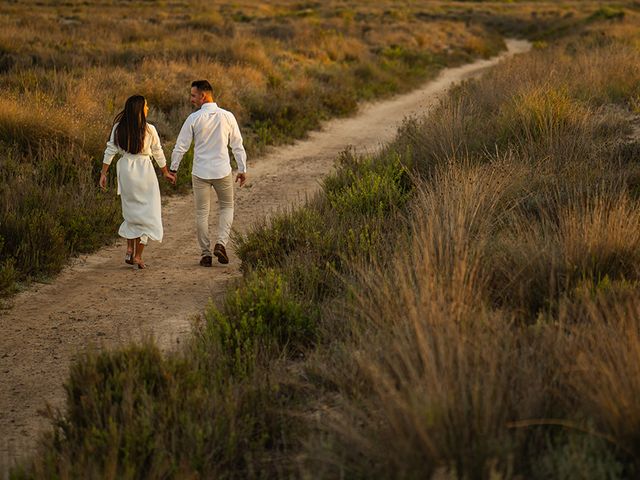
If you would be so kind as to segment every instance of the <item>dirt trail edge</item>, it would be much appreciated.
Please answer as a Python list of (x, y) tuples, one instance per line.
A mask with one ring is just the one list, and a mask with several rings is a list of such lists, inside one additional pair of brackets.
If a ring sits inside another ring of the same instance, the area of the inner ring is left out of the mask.
[[(161, 244), (151, 242), (145, 254), (149, 269), (136, 271), (124, 263), (124, 242), (120, 240), (96, 253), (76, 259), (49, 284), (37, 284), (13, 298), (12, 307), (0, 314), (0, 471), (33, 450), (39, 433), (49, 425), (39, 412), (48, 404), (61, 408), (64, 398), (63, 383), (66, 379), (70, 362), (88, 348), (104, 348), (123, 344), (152, 335), (164, 349), (171, 349), (190, 332), (190, 318), (204, 310), (210, 298), (218, 298), (223, 294), (229, 281), (240, 276), (240, 261), (230, 248), (230, 263), (225, 266), (215, 263), (213, 269), (198, 266), (199, 254), (196, 239), (192, 195), (169, 199), (163, 207), (165, 238)], [(437, 78), (413, 92), (384, 101), (362, 105), (356, 117), (328, 121), (321, 131), (311, 133), (308, 139), (290, 146), (281, 147), (257, 161), (249, 160), (249, 185), (237, 190), (234, 229), (242, 231), (271, 212), (303, 202), (305, 197), (316, 190), (322, 177), (331, 171), (337, 154), (351, 144), (359, 152), (373, 152), (382, 144), (392, 139), (404, 117), (423, 113), (435, 104), (440, 95), (454, 83), (478, 74), (510, 55), (527, 51), (531, 44), (520, 40), (507, 40), (508, 51), (498, 57), (442, 71)], [(212, 209), (211, 227), (213, 232), (217, 224), (215, 204)]]

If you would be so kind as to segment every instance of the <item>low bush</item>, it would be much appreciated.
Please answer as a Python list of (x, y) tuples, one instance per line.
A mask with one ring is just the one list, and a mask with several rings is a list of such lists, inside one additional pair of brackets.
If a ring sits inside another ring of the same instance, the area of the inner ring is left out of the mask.
[(335, 176), (328, 177), (324, 182), (324, 191), (333, 214), (341, 218), (353, 219), (359, 217), (374, 218), (383, 216), (394, 209), (402, 208), (411, 190), (411, 181), (408, 170), (403, 164), (399, 154), (392, 158), (379, 159), (375, 162), (371, 159), (354, 159), (350, 152), (346, 151), (339, 162), (340, 168)]
[(216, 349), (220, 349), (223, 361), (229, 363), (228, 371), (241, 377), (251, 374), (260, 356), (270, 358), (282, 356), (294, 356), (313, 342), (315, 335), (316, 314), (311, 307), (302, 305), (291, 296), (282, 275), (273, 270), (261, 270), (260, 274), (252, 273), (233, 291), (228, 294), (222, 307), (210, 306), (205, 314), (204, 324), (199, 330), (198, 340), (202, 342), (216, 344)]
[(620, 20), (624, 19), (625, 15), (625, 10), (621, 8), (617, 8), (608, 6), (603, 6), (590, 15), (589, 20)]
[(23, 275), (37, 275), (42, 273), (49, 274), (57, 272), (66, 261), (67, 255), (64, 240), (64, 232), (60, 224), (43, 209), (34, 209), (22, 215), (15, 213), (4, 216), (3, 221), (3, 233), (5, 240), (3, 251), (12, 253), (11, 258), (17, 258), (16, 266)]
[(624, 465), (616, 456), (612, 447), (607, 441), (591, 433), (573, 432), (563, 432), (554, 437), (550, 437), (545, 452), (534, 465), (532, 472), (532, 477), (537, 479), (554, 478), (561, 480), (568, 480), (578, 478), (589, 480), (615, 480), (624, 478)]
[(66, 387), (66, 411), (53, 416), (55, 429), (41, 442), (42, 456), (31, 468), (14, 472), (12, 478), (195, 478), (261, 478), (274, 468), (266, 452), (277, 454), (283, 444), (282, 432), (291, 421), (281, 412), (281, 402), (288, 398), (286, 390), (272, 383), (258, 372), (241, 382), (229, 377), (218, 362), (205, 363), (193, 348), (183, 356), (164, 357), (151, 343), (122, 349), (116, 352), (87, 355), (73, 366)]
[(66, 150), (60, 144), (40, 144), (34, 152), (37, 163), (23, 162), (21, 157), (14, 149), (0, 165), (0, 202), (0, 234), (4, 239), (0, 254), (6, 265), (10, 262), (14, 268), (12, 277), (18, 282), (58, 273), (66, 263), (70, 255), (95, 250), (111, 239), (121, 219), (119, 200), (99, 191), (94, 181), (92, 164), (78, 148), (70, 144)]
[(355, 262), (360, 262), (363, 258), (372, 259), (388, 248), (385, 244), (389, 227), (404, 208), (413, 187), (410, 173), (399, 155), (383, 155), (379, 157), (358, 157), (350, 150), (346, 150), (339, 158), (336, 172), (324, 179), (321, 195), (309, 201), (306, 206), (297, 210), (276, 215), (267, 223), (257, 224), (247, 234), (236, 237), (237, 250), (245, 272), (275, 267), (283, 271), (293, 292), (308, 301), (321, 302), (338, 295), (342, 289), (342, 276), (351, 274)]
[(268, 222), (256, 224), (246, 235), (236, 236), (237, 252), (242, 260), (242, 268), (247, 272), (258, 267), (268, 268), (281, 266), (283, 261), (294, 252), (312, 250), (316, 252), (327, 253), (331, 250), (331, 236), (324, 236), (323, 217), (320, 211), (314, 208), (305, 208), (281, 213)]

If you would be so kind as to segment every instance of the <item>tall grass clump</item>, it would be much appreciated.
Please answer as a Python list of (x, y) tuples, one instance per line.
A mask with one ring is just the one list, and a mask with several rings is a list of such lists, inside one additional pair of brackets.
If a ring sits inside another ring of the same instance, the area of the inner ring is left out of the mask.
[[(435, 171), (431, 182), (420, 187), (412, 202), (412, 227), (409, 236), (397, 242), (398, 255), (389, 265), (362, 272), (352, 320), (354, 343), (346, 346), (350, 362), (357, 364), (364, 387), (342, 403), (323, 428), (330, 439), (324, 441), (330, 452), (324, 458), (311, 450), (311, 465), (338, 459), (338, 465), (327, 470), (327, 478), (342, 473), (360, 478), (368, 476), (413, 478), (441, 474), (464, 478), (484, 478), (493, 475), (508, 475), (517, 465), (518, 446), (522, 446), (522, 436), (506, 426), (514, 418), (537, 417), (546, 405), (545, 389), (550, 379), (537, 369), (544, 358), (538, 336), (519, 331), (509, 313), (492, 312), (486, 301), (488, 280), (483, 263), (483, 255), (501, 221), (500, 215), (516, 203), (511, 182), (497, 181), (517, 174), (517, 164), (509, 172), (497, 165), (472, 167), (463, 161), (453, 161)], [(341, 370), (336, 369), (334, 375), (340, 378)]]
[(602, 188), (598, 191), (570, 192), (566, 195), (554, 195), (538, 208), (539, 219), (532, 221), (531, 212), (515, 214), (510, 227), (503, 232), (490, 258), (494, 268), (494, 289), (501, 304), (519, 305), (523, 310), (535, 314), (544, 309), (558, 304), (559, 299), (571, 292), (587, 279), (597, 282), (603, 279), (635, 281), (638, 277), (638, 263), (640, 259), (637, 254), (638, 241), (636, 230), (638, 225), (637, 202), (630, 200), (626, 194)]
[(638, 357), (640, 353), (640, 339), (637, 287), (631, 296), (598, 294), (594, 297), (584, 301), (586, 314), (584, 322), (570, 327), (571, 335), (563, 359), (571, 358), (571, 367), (564, 372), (564, 380), (571, 390), (571, 398), (592, 419), (594, 429), (633, 461), (635, 474), (640, 466), (640, 442), (637, 431), (640, 411), (637, 407), (638, 381)]

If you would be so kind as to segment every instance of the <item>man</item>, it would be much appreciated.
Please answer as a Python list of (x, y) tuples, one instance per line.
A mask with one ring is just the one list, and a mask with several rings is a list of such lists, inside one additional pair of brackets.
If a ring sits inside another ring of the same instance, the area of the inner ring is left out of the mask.
[[(192, 174), (192, 181), (195, 204), (197, 235), (201, 251), (200, 266), (212, 267), (212, 254), (216, 256), (220, 263), (227, 264), (229, 259), (225, 248), (229, 240), (234, 212), (234, 184), (228, 148), (230, 146), (238, 166), (238, 173), (235, 181), (242, 187), (246, 181), (246, 154), (237, 121), (232, 113), (221, 108), (214, 102), (212, 87), (206, 79), (192, 82), (190, 98), (192, 104), (199, 109), (188, 117), (182, 127), (172, 154), (171, 163), (171, 171), (175, 173), (184, 155), (195, 140)], [(217, 240), (212, 253), (209, 235), (209, 217), (211, 198), (211, 186), (216, 192), (219, 204), (219, 222)]]

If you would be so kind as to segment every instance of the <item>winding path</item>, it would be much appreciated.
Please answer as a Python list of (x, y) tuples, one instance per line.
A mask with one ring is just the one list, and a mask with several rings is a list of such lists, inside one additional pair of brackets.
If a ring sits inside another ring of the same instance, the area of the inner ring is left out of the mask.
[[(225, 266), (215, 263), (209, 270), (198, 266), (199, 252), (196, 242), (192, 195), (170, 199), (163, 207), (165, 238), (162, 244), (151, 243), (145, 254), (149, 269), (137, 271), (123, 263), (124, 242), (120, 240), (96, 253), (76, 259), (49, 284), (37, 284), (13, 298), (13, 307), (0, 314), (0, 472), (16, 459), (32, 451), (39, 433), (47, 427), (47, 421), (38, 413), (47, 403), (61, 408), (64, 398), (63, 386), (70, 364), (78, 354), (88, 348), (103, 348), (127, 343), (152, 335), (163, 348), (173, 348), (190, 330), (190, 319), (205, 309), (209, 299), (222, 296), (229, 281), (240, 276), (240, 262), (230, 248), (230, 264)], [(445, 70), (434, 80), (413, 92), (384, 101), (363, 105), (355, 117), (327, 122), (321, 131), (311, 133), (307, 139), (291, 146), (279, 148), (269, 155), (249, 164), (249, 182), (245, 188), (237, 190), (235, 228), (241, 232), (271, 212), (298, 204), (318, 188), (320, 180), (329, 172), (338, 153), (351, 144), (358, 152), (371, 151), (393, 138), (398, 126), (405, 116), (423, 113), (436, 103), (438, 97), (454, 83), (478, 74), (507, 56), (528, 50), (531, 45), (527, 41), (507, 40), (508, 51), (499, 57)], [(211, 226), (215, 229), (216, 219), (212, 218)]]

